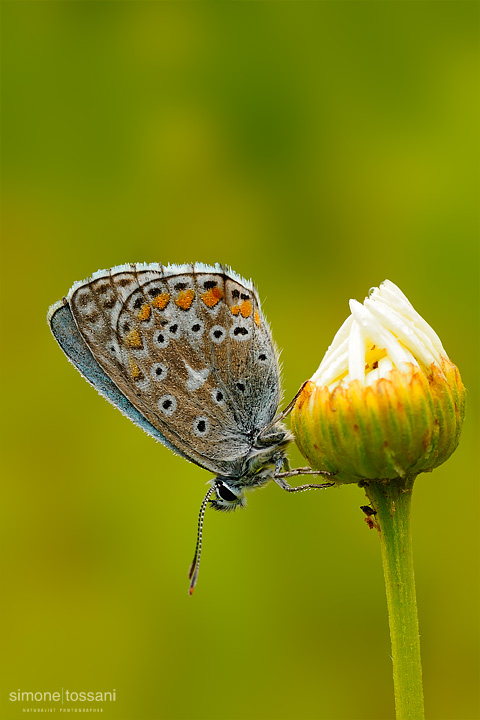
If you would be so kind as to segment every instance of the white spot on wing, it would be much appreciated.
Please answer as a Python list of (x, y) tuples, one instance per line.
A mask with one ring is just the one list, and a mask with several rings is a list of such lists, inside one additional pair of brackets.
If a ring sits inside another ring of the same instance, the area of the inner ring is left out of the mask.
[(210, 372), (210, 368), (206, 368), (199, 370), (194, 370), (184, 361), (185, 366), (188, 373), (188, 376), (186, 384), (187, 390), (194, 391), (200, 388), (206, 381)]
[(208, 418), (202, 416), (195, 419), (193, 425), (194, 432), (196, 436), (201, 437), (207, 435), (210, 429), (210, 424)]
[(161, 397), (158, 402), (158, 406), (160, 410), (163, 414), (167, 416), (171, 416), (175, 412), (177, 405), (177, 399), (172, 395), (168, 394)]

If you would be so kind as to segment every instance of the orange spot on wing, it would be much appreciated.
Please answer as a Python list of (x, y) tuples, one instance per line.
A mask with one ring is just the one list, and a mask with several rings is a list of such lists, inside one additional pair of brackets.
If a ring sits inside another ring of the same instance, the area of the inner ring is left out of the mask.
[(245, 318), (249, 317), (252, 313), (252, 304), (250, 300), (245, 300), (247, 301), (243, 301), (240, 307), (240, 311), (241, 315)]
[(141, 321), (145, 321), (148, 320), (151, 314), (151, 308), (149, 304), (144, 304), (141, 309), (138, 315), (138, 319)]
[(176, 305), (181, 309), (186, 310), (190, 308), (195, 296), (195, 292), (190, 289), (185, 291), (180, 291), (175, 301)]
[(238, 305), (236, 305), (231, 307), (231, 313), (236, 316), (237, 315), (239, 315), (240, 311), (240, 306)]
[(219, 287), (215, 287), (210, 289), (201, 295), (203, 301), (207, 307), (211, 308), (215, 306), (223, 296), (223, 292)]
[(129, 364), (131, 377), (135, 380), (137, 380), (142, 377), (142, 374), (139, 367), (138, 366), (130, 357), (129, 359)]
[(257, 310), (255, 310), (254, 316), (255, 322), (257, 326), (260, 326), (260, 318), (259, 314)]
[(158, 309), (163, 310), (167, 305), (170, 299), (170, 295), (167, 293), (162, 293), (158, 295), (157, 295), (152, 302), (152, 305)]
[(136, 349), (139, 349), (143, 347), (141, 339), (137, 329), (134, 329), (125, 336), (124, 340), (128, 347)]

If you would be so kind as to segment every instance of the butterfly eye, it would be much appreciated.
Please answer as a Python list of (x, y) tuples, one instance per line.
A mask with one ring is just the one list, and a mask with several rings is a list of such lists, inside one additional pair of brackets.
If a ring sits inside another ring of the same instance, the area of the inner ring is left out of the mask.
[(234, 502), (238, 500), (238, 498), (226, 485), (222, 483), (218, 483), (216, 486), (216, 491), (220, 498), (228, 502)]

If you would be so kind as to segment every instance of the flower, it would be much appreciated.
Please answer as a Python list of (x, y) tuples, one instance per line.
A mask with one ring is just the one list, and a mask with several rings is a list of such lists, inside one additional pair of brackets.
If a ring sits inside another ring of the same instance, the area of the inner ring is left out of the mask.
[(355, 300), (350, 301), (351, 314), (338, 331), (316, 372), (306, 384), (297, 401), (292, 414), (292, 427), (299, 449), (315, 469), (337, 472), (335, 480), (340, 483), (400, 478), (431, 470), (448, 459), (458, 444), (465, 411), (465, 390), (457, 368), (449, 359), (436, 333), (416, 311), (397, 286), (386, 279), (379, 287), (371, 290), (363, 305)]

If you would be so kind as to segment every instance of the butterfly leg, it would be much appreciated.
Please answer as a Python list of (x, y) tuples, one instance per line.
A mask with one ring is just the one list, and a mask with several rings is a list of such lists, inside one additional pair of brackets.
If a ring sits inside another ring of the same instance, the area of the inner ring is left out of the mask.
[[(275, 473), (273, 477), (274, 481), (284, 490), (288, 492), (300, 492), (312, 489), (322, 489), (333, 486), (334, 482), (329, 482), (321, 484), (305, 484), (293, 487), (288, 484), (285, 478), (294, 477), (300, 475), (320, 475), (333, 478), (336, 473), (332, 473), (325, 471), (314, 470), (309, 467), (290, 469), (288, 458), (283, 457), (278, 459), (276, 463)], [(281, 473), (282, 467), (284, 471)]]
[(270, 429), (279, 422), (285, 419), (292, 410), (298, 398), (299, 397), (308, 381), (308, 380), (303, 383), (298, 391), (292, 400), (288, 404), (285, 409), (278, 414), (267, 426), (262, 429), (257, 438), (259, 438)]
[(292, 411), (299, 396), (300, 396), (308, 381), (308, 380), (303, 382), (300, 388), (296, 394), (286, 407), (280, 414), (280, 415), (275, 422), (281, 421), (286, 418), (291, 411)]

